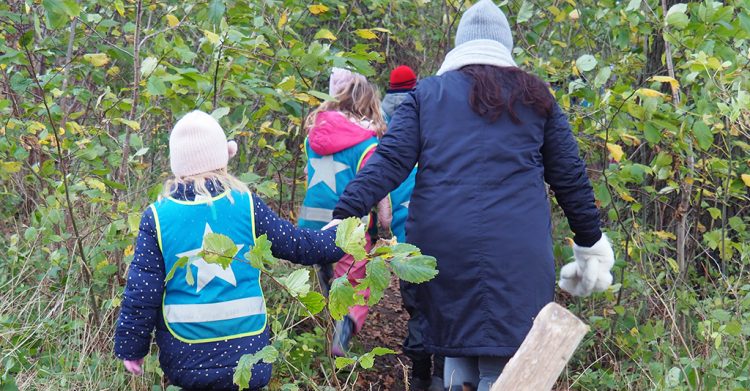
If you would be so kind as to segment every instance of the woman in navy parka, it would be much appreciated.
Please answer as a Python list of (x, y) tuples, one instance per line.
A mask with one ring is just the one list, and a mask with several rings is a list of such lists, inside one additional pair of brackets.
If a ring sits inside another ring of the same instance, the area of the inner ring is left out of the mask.
[(425, 344), (428, 351), (447, 356), (444, 377), (447, 386), (460, 386), (466, 380), (486, 391), (524, 339), (541, 307), (553, 300), (555, 275), (550, 208), (545, 182), (549, 184), (575, 235), (575, 260), (561, 269), (560, 287), (578, 297), (605, 290), (611, 283), (614, 257), (609, 241), (602, 233), (593, 192), (566, 117), (542, 80), (517, 68), (511, 54), (513, 46), (509, 25), (502, 11), (489, 0), (481, 0), (466, 12), (459, 23), (455, 47), (447, 56), (437, 76), (423, 80), (398, 108), (375, 154), (347, 188), (334, 211), (335, 219), (366, 215), (371, 207), (408, 177), (415, 164), (419, 166), (407, 221), (407, 241), (420, 247), (424, 253), (437, 257), (439, 273), (435, 279), (419, 285), (418, 294), (429, 322)]

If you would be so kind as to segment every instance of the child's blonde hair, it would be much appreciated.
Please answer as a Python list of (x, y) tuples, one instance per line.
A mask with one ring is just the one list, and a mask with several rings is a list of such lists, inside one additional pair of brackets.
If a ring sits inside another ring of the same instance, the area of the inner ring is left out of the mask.
[(342, 90), (335, 95), (336, 101), (328, 101), (323, 103), (314, 111), (308, 116), (305, 122), (305, 129), (308, 131), (314, 126), (317, 116), (320, 112), (331, 111), (339, 111), (343, 113), (352, 120), (357, 121), (361, 121), (366, 120), (370, 122), (370, 129), (375, 130), (380, 138), (386, 130), (386, 124), (381, 111), (380, 94), (378, 90), (374, 85), (367, 81), (365, 77), (361, 75), (356, 75)]
[[(170, 178), (164, 183), (162, 197), (168, 197), (176, 191), (180, 185), (185, 186), (192, 185), (196, 199), (199, 197), (204, 197), (211, 199), (213, 196), (209, 190), (209, 183), (214, 189), (233, 190), (243, 193), (251, 193), (249, 187), (243, 182), (228, 172), (226, 167), (220, 169), (194, 175)], [(234, 200), (229, 192), (228, 197), (232, 203)]]

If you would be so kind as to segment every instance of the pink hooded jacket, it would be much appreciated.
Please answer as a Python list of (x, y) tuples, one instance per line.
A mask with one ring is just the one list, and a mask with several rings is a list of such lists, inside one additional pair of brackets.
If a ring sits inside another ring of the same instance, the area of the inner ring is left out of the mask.
[[(347, 118), (343, 113), (336, 111), (325, 111), (318, 113), (314, 126), (310, 129), (308, 137), (310, 148), (320, 155), (330, 155), (354, 146), (372, 137), (377, 137), (377, 133), (367, 128), (367, 122), (358, 124)], [(392, 216), (389, 199), (385, 198), (378, 203), (378, 221), (382, 227), (390, 227)], [(373, 154), (376, 149), (372, 149), (364, 157), (358, 170), (362, 168)], [(305, 174), (307, 174), (307, 167), (305, 167)]]
[[(326, 111), (318, 114), (314, 126), (310, 129), (308, 137), (311, 148), (317, 153), (321, 155), (330, 155), (354, 146), (372, 137), (376, 137), (378, 133), (350, 120), (342, 113), (335, 111)], [(375, 150), (374, 149), (366, 155), (362, 161), (363, 166)]]

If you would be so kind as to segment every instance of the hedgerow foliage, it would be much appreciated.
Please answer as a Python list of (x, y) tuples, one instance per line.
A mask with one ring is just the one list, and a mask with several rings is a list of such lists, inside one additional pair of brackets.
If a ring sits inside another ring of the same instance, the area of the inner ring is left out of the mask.
[[(0, 267), (0, 383), (9, 389), (158, 389), (161, 374), (153, 354), (146, 361), (146, 377), (132, 379), (112, 356), (112, 334), (141, 210), (156, 197), (168, 172), (168, 132), (180, 115), (197, 108), (213, 114), (241, 147), (231, 168), (282, 214), (293, 219), (304, 191), (301, 120), (326, 96), (328, 70), (333, 66), (353, 68), (385, 87), (389, 69), (403, 62), (418, 70), (422, 78), (434, 73), (451, 44), (458, 18), (470, 1), (377, 0), (304, 2), (287, 0), (211, 0), (192, 2), (169, 0), (11, 0), (0, 3), (0, 216), (3, 220)], [(747, 341), (750, 313), (748, 189), (750, 185), (750, 0), (687, 2), (644, 0), (514, 0), (501, 2), (514, 30), (517, 63), (546, 80), (568, 114), (586, 160), (605, 224), (617, 252), (616, 283), (608, 292), (584, 300), (558, 297), (593, 327), (559, 382), (574, 389), (749, 389)], [(335, 365), (325, 356), (326, 324), (316, 324), (284, 291), (268, 285), (277, 367), (273, 388), (345, 387), (346, 372), (336, 381), (329, 376)], [(561, 266), (572, 254), (565, 238), (571, 236), (559, 209), (555, 207), (556, 262)], [(290, 278), (295, 272), (276, 268), (279, 277)], [(385, 350), (367, 353), (366, 364)]]

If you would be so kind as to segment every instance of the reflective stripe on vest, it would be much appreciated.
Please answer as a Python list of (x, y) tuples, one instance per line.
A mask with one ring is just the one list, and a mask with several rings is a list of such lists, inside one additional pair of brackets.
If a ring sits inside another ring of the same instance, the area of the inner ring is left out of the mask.
[[(260, 283), (260, 271), (246, 262), (239, 261), (253, 247), (255, 235), (253, 203), (251, 194), (234, 191), (227, 191), (215, 197), (193, 201), (187, 201), (165, 198), (151, 205), (155, 220), (160, 247), (164, 258), (165, 270), (169, 271), (180, 258), (189, 257), (190, 266), (176, 269), (172, 279), (166, 282), (162, 307), (164, 321), (171, 334), (181, 341), (191, 343), (210, 342), (261, 334), (265, 330), (267, 320), (265, 303)], [(235, 259), (226, 270), (217, 264), (207, 263), (200, 255), (204, 235), (211, 232), (225, 235), (231, 238), (238, 247)], [(187, 283), (187, 267), (193, 278), (193, 285)]]
[(310, 147), (309, 140), (305, 139), (305, 148), (307, 156), (307, 170), (308, 177), (307, 190), (299, 216), (299, 226), (305, 228), (320, 229), (331, 221), (333, 209), (347, 185), (355, 176), (359, 169), (365, 156), (376, 147), (378, 142), (375, 136), (351, 147), (331, 155), (319, 155)]

